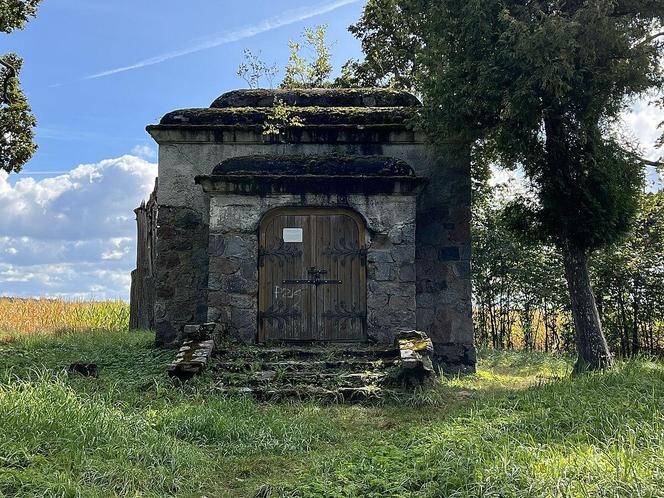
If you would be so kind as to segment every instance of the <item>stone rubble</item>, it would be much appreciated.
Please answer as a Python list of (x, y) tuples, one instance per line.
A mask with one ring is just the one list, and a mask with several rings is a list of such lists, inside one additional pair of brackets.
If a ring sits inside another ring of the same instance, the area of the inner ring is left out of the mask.
[(407, 386), (417, 386), (431, 383), (436, 377), (432, 359), (434, 354), (434, 347), (432, 342), (425, 332), (411, 330), (413, 331), (403, 331), (398, 334), (395, 340), (395, 347), (399, 350), (400, 366), (397, 376), (398, 381)]
[(167, 371), (169, 376), (178, 378), (181, 380), (187, 380), (201, 373), (206, 369), (215, 346), (214, 340), (210, 338), (216, 329), (216, 324), (212, 323), (206, 323), (201, 325), (186, 325), (183, 329), (182, 338), (184, 342), (180, 348), (173, 363), (170, 364)]

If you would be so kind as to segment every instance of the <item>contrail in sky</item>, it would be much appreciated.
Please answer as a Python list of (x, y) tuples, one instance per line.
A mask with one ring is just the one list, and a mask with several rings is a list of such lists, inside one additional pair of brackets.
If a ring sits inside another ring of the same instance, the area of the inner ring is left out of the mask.
[(158, 64), (168, 60), (245, 39), (285, 26), (333, 11), (344, 6), (360, 2), (365, 0), (337, 0), (332, 2), (316, 6), (289, 10), (277, 16), (264, 20), (253, 26), (248, 26), (214, 36), (195, 45), (159, 55), (143, 60), (131, 65), (116, 68), (86, 76), (83, 80), (95, 79)]

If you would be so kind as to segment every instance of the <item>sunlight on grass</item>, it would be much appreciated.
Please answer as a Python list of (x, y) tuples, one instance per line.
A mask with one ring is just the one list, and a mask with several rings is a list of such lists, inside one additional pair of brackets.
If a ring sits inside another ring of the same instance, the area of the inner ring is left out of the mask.
[[(15, 335), (13, 341), (0, 344), (0, 496), (261, 496), (464, 497), (487, 496), (533, 497), (566, 496), (660, 496), (664, 485), (664, 364), (643, 360), (620, 363), (614, 371), (569, 378), (573, 358), (536, 353), (481, 351), (477, 374), (441, 379), (436, 387), (401, 400), (387, 400), (375, 405), (347, 405), (307, 403), (260, 404), (247, 397), (227, 398), (219, 393), (219, 385), (211, 372), (183, 386), (169, 380), (164, 371), (174, 352), (155, 348), (153, 335), (147, 332), (101, 331)], [(67, 365), (75, 360), (98, 364), (99, 379), (66, 374)]]
[(296, 484), (280, 487), (274, 482), (275, 496), (350, 496), (457, 496), (461, 497), (492, 496), (542, 497), (551, 496), (660, 496), (664, 485), (664, 368), (636, 361), (622, 364), (614, 372), (586, 376), (573, 380), (566, 377), (524, 390), (520, 384), (514, 389), (501, 393), (490, 389), (448, 415), (437, 416), (430, 412), (427, 420), (418, 419), (392, 433), (379, 435), (369, 442), (362, 440), (320, 457), (314, 465), (302, 470)]

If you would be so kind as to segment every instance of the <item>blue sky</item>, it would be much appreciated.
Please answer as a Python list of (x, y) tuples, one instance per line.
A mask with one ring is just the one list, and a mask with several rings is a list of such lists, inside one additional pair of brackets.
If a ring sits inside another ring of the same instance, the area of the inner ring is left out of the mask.
[(220, 93), (247, 85), (235, 75), (246, 47), (283, 69), (288, 57), (287, 41), (298, 37), (305, 27), (328, 23), (329, 42), (334, 42), (333, 61), (337, 69), (347, 58), (361, 56), (359, 44), (346, 30), (360, 15), (365, 0), (262, 0), (228, 1), (192, 0), (185, 2), (170, 0), (46, 0), (26, 29), (1, 38), (0, 52), (15, 51), (25, 59), (21, 80), (38, 121), (37, 136), (38, 152), (19, 175), (0, 174), (0, 291), (2, 295), (60, 297), (79, 299), (128, 298), (129, 273), (135, 264), (135, 222), (132, 210), (150, 193), (156, 173), (156, 147), (144, 130), (146, 125), (157, 122), (162, 115), (174, 108), (208, 106)]
[[(190, 0), (185, 2), (170, 0), (46, 0), (25, 30), (0, 36), (0, 53), (15, 51), (26, 61), (20, 78), (38, 120), (37, 137), (39, 150), (20, 175), (0, 173), (0, 295), (59, 297), (75, 299), (128, 298), (130, 272), (135, 264), (135, 224), (133, 210), (150, 193), (156, 173), (156, 147), (144, 130), (146, 125), (156, 123), (163, 114), (176, 108), (208, 106), (220, 93), (247, 85), (235, 74), (246, 47), (283, 69), (288, 57), (287, 40), (297, 38), (305, 27), (328, 23), (328, 40), (334, 42), (333, 63), (337, 69), (350, 57), (361, 58), (359, 43), (346, 30), (360, 16), (365, 0)], [(641, 140), (645, 153), (654, 159), (660, 156), (653, 146), (663, 113), (641, 101), (624, 118), (625, 131)], [(499, 175), (500, 180), (507, 181), (511, 175)]]
[[(190, 0), (186, 2), (170, 0), (45, 0), (35, 19), (24, 30), (2, 38), (2, 51), (13, 50), (25, 58), (22, 81), (38, 120), (37, 139), (39, 150), (23, 172), (23, 176), (37, 175), (50, 171), (66, 171), (73, 165), (92, 162), (128, 153), (137, 145), (152, 144), (144, 128), (169, 110), (180, 107), (208, 106), (220, 93), (245, 84), (234, 74), (246, 48), (261, 52), (265, 60), (284, 65), (288, 55), (287, 40), (298, 36), (305, 26), (329, 23), (329, 40), (337, 42), (334, 51), (335, 68), (350, 56), (360, 56), (359, 44), (347, 31), (347, 26), (359, 17), (364, 2), (360, 0), (252, 0), (238, 1)], [(92, 79), (84, 78), (106, 71), (133, 65), (163, 55), (167, 56), (163, 62)], [(193, 52), (168, 59), (168, 54)]]

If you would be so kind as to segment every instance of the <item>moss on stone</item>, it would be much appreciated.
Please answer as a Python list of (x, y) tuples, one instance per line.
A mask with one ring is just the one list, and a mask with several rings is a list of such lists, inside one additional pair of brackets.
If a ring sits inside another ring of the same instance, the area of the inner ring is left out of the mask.
[(243, 174), (264, 175), (323, 175), (360, 176), (381, 176), (414, 177), (414, 171), (407, 163), (401, 160), (385, 156), (337, 155), (292, 155), (288, 156), (268, 155), (256, 155), (231, 158), (222, 162), (214, 168), (213, 175)]
[(403, 91), (383, 88), (313, 88), (311, 89), (247, 89), (231, 91), (222, 95), (213, 102), (210, 107), (215, 108), (240, 108), (273, 107), (276, 100), (282, 101), (290, 106), (297, 107), (417, 107), (422, 106), (417, 98), (411, 94)]
[[(304, 108), (292, 108), (291, 116), (301, 118), (305, 125), (363, 125), (386, 124), (406, 125), (414, 119), (416, 113), (412, 108), (392, 107), (306, 107)], [(221, 125), (248, 126), (263, 125), (270, 117), (269, 108), (261, 108), (246, 107), (242, 108), (199, 108), (176, 110), (165, 115), (160, 121), (160, 125), (206, 125), (210, 126)]]

